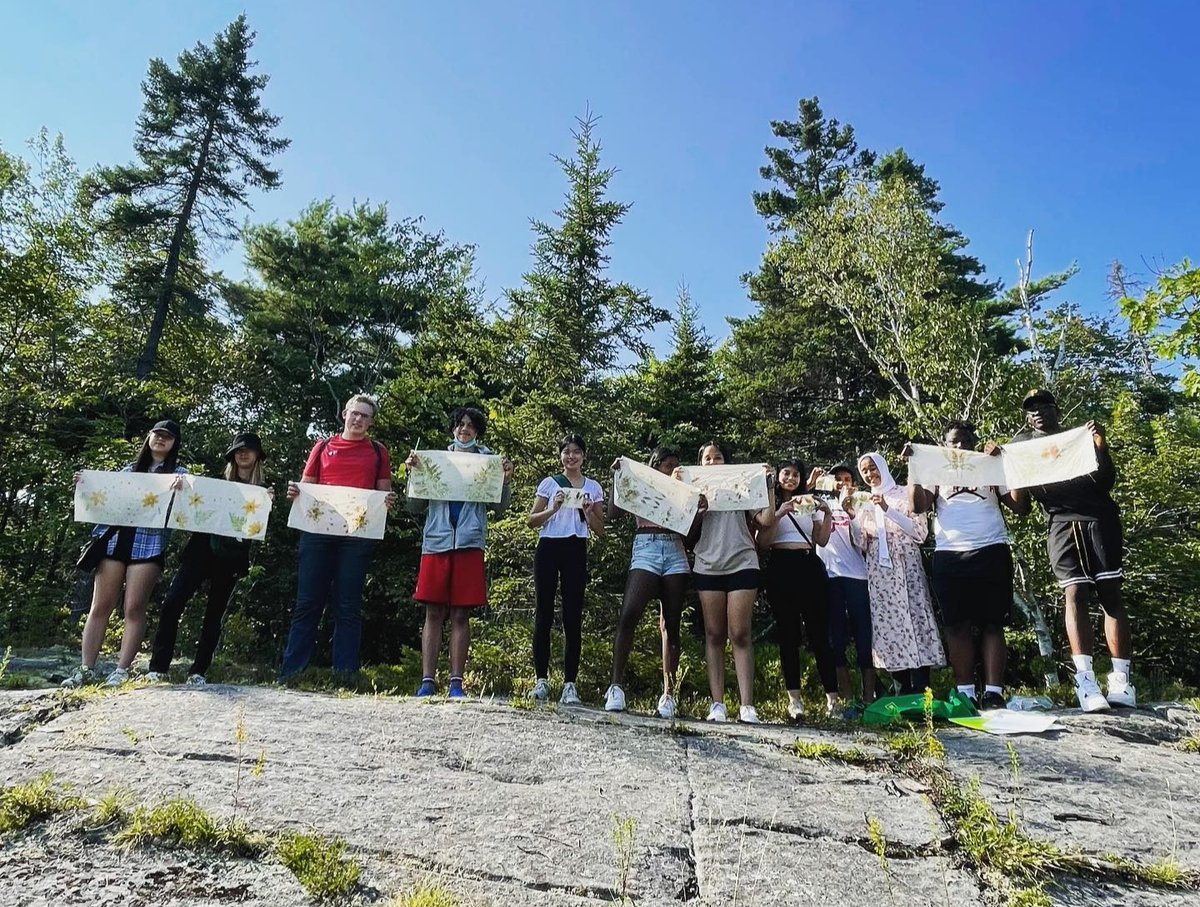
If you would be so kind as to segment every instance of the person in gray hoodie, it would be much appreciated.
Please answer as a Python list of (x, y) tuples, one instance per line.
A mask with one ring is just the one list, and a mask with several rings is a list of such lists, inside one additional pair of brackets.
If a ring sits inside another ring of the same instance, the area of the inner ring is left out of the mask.
[[(472, 609), (485, 605), (487, 598), (484, 552), (488, 510), (498, 515), (506, 511), (511, 498), (512, 462), (503, 459), (504, 478), (501, 500), (495, 503), (408, 499), (406, 506), (411, 513), (426, 513), (422, 543), (422, 553), (414, 599), (425, 606), (426, 615), (422, 636), (422, 656), (423, 676), (417, 696), (430, 696), (436, 692), (436, 673), (445, 620), (451, 618), (449, 699), (464, 699), (463, 678), (470, 640), (470, 614)], [(458, 407), (451, 413), (448, 427), (453, 439), (448, 450), (466, 453), (489, 454), (494, 453), (481, 443), (487, 427), (487, 416), (475, 407)], [(421, 469), (421, 462), (415, 451), (404, 461), (409, 469)]]

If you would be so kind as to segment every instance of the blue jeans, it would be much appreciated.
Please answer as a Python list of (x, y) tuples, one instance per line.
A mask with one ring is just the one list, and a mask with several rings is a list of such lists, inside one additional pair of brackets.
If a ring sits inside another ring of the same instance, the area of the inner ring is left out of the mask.
[(317, 534), (302, 532), (299, 547), (297, 596), (281, 671), (282, 679), (297, 674), (307, 667), (315, 648), (317, 632), (327, 600), (332, 599), (334, 607), (334, 629), (332, 643), (332, 667), (335, 672), (350, 673), (357, 671), (360, 665), (361, 617), (362, 593), (376, 540)]

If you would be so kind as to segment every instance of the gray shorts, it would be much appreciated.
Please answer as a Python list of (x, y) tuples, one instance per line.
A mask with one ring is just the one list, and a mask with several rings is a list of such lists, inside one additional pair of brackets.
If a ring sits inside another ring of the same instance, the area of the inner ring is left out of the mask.
[(659, 576), (664, 576), (691, 573), (684, 549), (682, 537), (675, 533), (664, 531), (651, 533), (640, 532), (634, 536), (630, 570), (643, 570)]

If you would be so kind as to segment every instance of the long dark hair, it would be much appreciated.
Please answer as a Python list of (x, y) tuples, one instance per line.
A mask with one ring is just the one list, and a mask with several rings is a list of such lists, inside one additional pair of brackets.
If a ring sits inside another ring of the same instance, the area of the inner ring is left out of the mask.
[(575, 433), (568, 433), (561, 438), (558, 445), (559, 454), (568, 446), (572, 444), (579, 447), (581, 451), (586, 454), (587, 448), (585, 440), (581, 434)]
[[(798, 459), (790, 458), (779, 461), (776, 466), (775, 483), (776, 501), (777, 505), (782, 503), (785, 499), (797, 494), (802, 494), (806, 493), (807, 468), (805, 463)], [(800, 484), (795, 492), (785, 492), (779, 481), (779, 474), (782, 469), (789, 467), (795, 469), (800, 477)]]
[(716, 447), (721, 453), (725, 464), (729, 464), (733, 463), (732, 455), (727, 445), (720, 441), (714, 439), (701, 444), (698, 450), (697, 459), (697, 464), (702, 466), (704, 451), (710, 447)]
[[(133, 472), (149, 472), (154, 463), (149, 441), (152, 432), (148, 432), (134, 462)], [(172, 447), (164, 459), (160, 472), (173, 473), (177, 466), (178, 460), (179, 438), (173, 436)]]

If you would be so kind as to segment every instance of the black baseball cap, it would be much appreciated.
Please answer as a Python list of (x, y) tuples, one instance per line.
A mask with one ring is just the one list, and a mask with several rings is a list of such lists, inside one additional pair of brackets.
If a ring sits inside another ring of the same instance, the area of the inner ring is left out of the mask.
[(1042, 405), (1046, 404), (1057, 406), (1056, 400), (1052, 393), (1048, 390), (1043, 388), (1030, 389), (1023, 398), (1022, 407), (1026, 411), (1035, 409)]
[(847, 462), (842, 462), (833, 466), (828, 470), (829, 474), (835, 476), (841, 472), (849, 473), (853, 478), (854, 470)]
[(152, 432), (163, 432), (171, 435), (177, 442), (181, 440), (181, 433), (180, 428), (177, 422), (170, 419), (158, 421), (151, 429)]
[(266, 460), (266, 455), (262, 445), (260, 437), (257, 434), (248, 432), (239, 434), (234, 438), (231, 445), (225, 454), (225, 459), (231, 462), (237, 450), (246, 449), (253, 450), (259, 455), (260, 459)]

